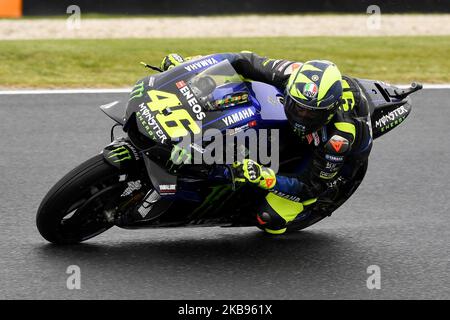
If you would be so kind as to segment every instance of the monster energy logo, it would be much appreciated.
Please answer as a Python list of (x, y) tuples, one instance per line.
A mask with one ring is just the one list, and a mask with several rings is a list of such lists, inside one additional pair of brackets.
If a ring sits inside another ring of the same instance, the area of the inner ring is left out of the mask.
[(233, 188), (229, 185), (220, 185), (212, 187), (211, 192), (202, 203), (199, 207), (198, 207), (191, 213), (190, 217), (199, 217), (203, 216), (207, 212), (220, 210), (230, 197), (232, 194), (231, 189)]
[(144, 93), (144, 84), (145, 83), (141, 82), (137, 84), (133, 87), (133, 88), (130, 94), (130, 100), (137, 98), (142, 97)]
[(108, 159), (112, 158), (116, 158), (117, 159), (112, 162), (121, 162), (125, 160), (130, 160), (132, 159), (131, 155), (129, 151), (126, 147), (122, 146), (112, 150), (107, 154), (109, 154)]
[(403, 121), (405, 120), (406, 116), (402, 116), (404, 117), (401, 117), (392, 122), (387, 125), (383, 127), (381, 127), (380, 131), (382, 132), (386, 132), (385, 131), (394, 127), (398, 125)]
[[(385, 127), (389, 127), (390, 124), (392, 128), (392, 123), (395, 120), (403, 121), (406, 117), (406, 115), (408, 111), (404, 106), (400, 106), (400, 107), (392, 111), (387, 114), (382, 116), (380, 119), (375, 122), (375, 126), (376, 128), (381, 127), (381, 128)], [(399, 123), (398, 122), (394, 124), (396, 125)]]

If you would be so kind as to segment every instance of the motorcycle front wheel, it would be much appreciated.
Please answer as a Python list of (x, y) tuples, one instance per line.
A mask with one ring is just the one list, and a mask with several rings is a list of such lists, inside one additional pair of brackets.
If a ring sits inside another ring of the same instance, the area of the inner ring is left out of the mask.
[(120, 173), (118, 169), (106, 163), (102, 155), (97, 155), (78, 166), (67, 174), (50, 190), (42, 201), (37, 213), (36, 220), (37, 227), (41, 235), (50, 242), (57, 244), (73, 244), (81, 242), (96, 236), (110, 228), (115, 224), (113, 215), (120, 195), (124, 188), (124, 182), (120, 180)]

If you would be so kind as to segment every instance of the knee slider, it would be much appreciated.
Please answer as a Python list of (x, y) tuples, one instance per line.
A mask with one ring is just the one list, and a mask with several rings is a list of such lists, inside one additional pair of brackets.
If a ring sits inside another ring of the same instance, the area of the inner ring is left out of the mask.
[(257, 220), (260, 225), (265, 225), (270, 224), (271, 220), (272, 220), (270, 214), (266, 212), (262, 212), (257, 214)]

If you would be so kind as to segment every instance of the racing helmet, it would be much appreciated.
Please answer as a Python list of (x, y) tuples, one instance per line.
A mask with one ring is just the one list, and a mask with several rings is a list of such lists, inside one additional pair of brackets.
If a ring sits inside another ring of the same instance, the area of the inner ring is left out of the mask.
[(293, 71), (289, 78), (285, 94), (284, 109), (288, 120), (298, 134), (302, 136), (316, 131), (329, 122), (342, 102), (342, 77), (340, 72), (334, 63), (324, 60), (312, 60), (305, 63)]

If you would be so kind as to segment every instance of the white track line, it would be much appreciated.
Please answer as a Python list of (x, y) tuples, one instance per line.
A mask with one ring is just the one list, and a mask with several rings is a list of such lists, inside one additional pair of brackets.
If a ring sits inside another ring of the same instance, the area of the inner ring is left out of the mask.
[[(450, 84), (423, 84), (423, 88), (426, 89), (450, 89)], [(407, 88), (411, 86), (408, 84), (402, 84), (398, 85), (394, 85), (400, 88)]]
[(49, 94), (80, 94), (87, 93), (85, 94), (94, 93), (129, 93), (131, 90), (131, 88), (114, 88), (110, 89), (40, 89), (32, 90), (34, 89), (18, 90), (3, 90), (5, 91), (0, 90), (0, 95), (27, 95), (31, 94), (35, 95), (44, 94), (44, 95)]
[[(41, 89), (33, 90), (0, 90), (0, 95), (38, 95), (61, 94), (87, 94), (91, 93), (95, 94), (110, 93), (129, 93), (131, 90), (131, 88), (114, 88), (110, 89), (51, 89), (39, 90)], [(424, 84), (424, 89), (450, 89), (450, 84)], [(410, 86), (408, 85), (403, 84), (399, 85), (395, 85), (401, 88), (405, 88)]]

